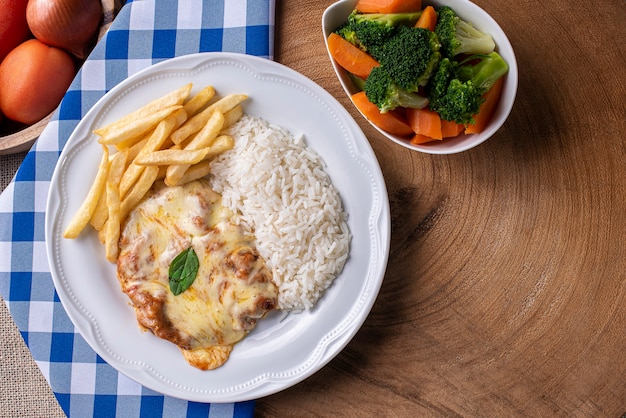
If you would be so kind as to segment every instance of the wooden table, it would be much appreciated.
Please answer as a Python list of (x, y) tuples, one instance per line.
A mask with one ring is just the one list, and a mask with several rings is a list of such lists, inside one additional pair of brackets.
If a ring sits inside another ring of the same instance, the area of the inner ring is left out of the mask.
[(257, 401), (259, 416), (619, 416), (626, 412), (626, 147), (624, 140), (626, 133), (626, 3), (622, 0), (579, 1), (555, 0), (551, 2), (476, 0), (501, 24), (516, 52), (520, 74), (516, 104), (505, 126), (487, 142), (470, 151), (450, 156), (435, 156), (409, 151), (386, 140), (366, 123), (346, 97), (329, 64), (320, 27), (322, 11), (333, 1), (278, 2), (276, 60), (312, 78), (342, 102), (362, 127), (378, 157), (388, 187), (392, 221), (391, 253), (381, 292), (366, 323), (346, 349), (318, 373), (290, 389)]
[[(344, 94), (332, 70), (324, 46), (320, 23), (323, 11), (333, 0), (277, 1), (276, 60), (310, 77), (340, 100), (363, 128), (380, 162), (389, 193), (392, 221), (392, 240), (387, 273), (378, 298), (368, 319), (349, 345), (323, 369), (294, 387), (257, 401), (257, 416), (537, 416), (621, 416), (626, 410), (626, 247), (623, 243), (626, 232), (626, 115), (626, 47), (626, 4), (623, 0), (573, 1), (568, 0), (505, 2), (493, 0), (475, 0), (501, 24), (516, 51), (520, 73), (517, 101), (508, 121), (492, 139), (472, 150), (451, 156), (435, 156), (410, 151), (391, 143), (367, 125)], [(38, 402), (55, 402), (47, 387), (32, 394)]]

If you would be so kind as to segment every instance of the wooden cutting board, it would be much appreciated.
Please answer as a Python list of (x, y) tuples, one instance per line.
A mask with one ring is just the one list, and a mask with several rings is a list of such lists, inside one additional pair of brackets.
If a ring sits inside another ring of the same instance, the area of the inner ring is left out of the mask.
[(379, 297), (362, 329), (344, 350), (321, 371), (292, 388), (257, 401), (258, 416), (621, 416), (626, 410), (626, 214), (626, 41), (626, 4), (623, 0), (524, 2), (477, 1), (505, 30), (516, 52), (520, 74), (518, 97), (508, 121), (492, 139), (476, 148), (460, 154), (445, 156), (421, 154), (388, 142), (365, 122), (344, 94), (330, 66), (321, 31), (321, 13), (332, 1), (278, 1), (276, 23), (276, 60), (308, 76), (340, 100), (363, 128), (380, 162), (389, 193), (392, 221), (392, 237), (388, 268)]

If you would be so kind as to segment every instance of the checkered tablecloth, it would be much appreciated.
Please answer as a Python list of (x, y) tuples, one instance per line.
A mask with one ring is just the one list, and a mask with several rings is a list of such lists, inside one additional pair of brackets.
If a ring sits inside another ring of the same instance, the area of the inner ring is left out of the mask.
[(0, 291), (28, 347), (66, 414), (71, 417), (202, 417), (253, 416), (254, 402), (227, 404), (206, 404), (186, 401), (162, 395), (146, 388), (119, 373), (99, 357), (76, 331), (60, 302), (54, 288), (47, 261), (44, 238), (44, 222), (46, 202), (50, 180), (62, 148), (81, 118), (106, 92), (131, 75), (157, 62), (177, 56), (206, 51), (224, 51), (245, 53), (273, 59), (274, 0), (134, 0), (126, 3), (107, 32), (84, 64), (51, 121), (26, 157), (13, 180), (0, 197)]

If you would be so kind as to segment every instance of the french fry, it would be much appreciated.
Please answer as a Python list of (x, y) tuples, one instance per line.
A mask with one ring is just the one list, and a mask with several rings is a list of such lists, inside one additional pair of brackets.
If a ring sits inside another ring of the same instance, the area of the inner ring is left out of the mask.
[(157, 180), (162, 180), (165, 178), (166, 174), (167, 166), (159, 166), (159, 172), (157, 176)]
[(148, 141), (149, 137), (146, 137), (128, 149), (129, 152), (127, 158), (127, 166), (134, 160), (139, 153), (145, 146)]
[(135, 161), (143, 155), (160, 149), (167, 140), (173, 130), (180, 126), (186, 120), (187, 116), (185, 110), (179, 109), (163, 120), (159, 123), (153, 133), (139, 150), (133, 150), (137, 154), (133, 157), (132, 161), (124, 173), (120, 182), (119, 189), (121, 200), (125, 197), (127, 193), (143, 172), (143, 166), (139, 164)]
[(209, 148), (202, 148), (204, 149), (192, 150), (183, 150), (169, 149), (156, 151), (144, 154), (137, 157), (135, 164), (146, 166), (154, 166), (189, 165), (195, 164), (205, 159), (209, 152)]
[(133, 121), (155, 113), (165, 108), (178, 105), (182, 105), (184, 101), (188, 98), (192, 88), (192, 83), (185, 84), (186, 85), (150, 102), (125, 116), (101, 128), (95, 130), (94, 133), (100, 136), (106, 136), (110, 130), (116, 130), (125, 125)]
[[(125, 150), (114, 154), (109, 159), (109, 168), (107, 176), (107, 182), (114, 182), (118, 186), (122, 175), (125, 169), (130, 149)], [(107, 192), (106, 185), (99, 198), (96, 209), (89, 221), (93, 228), (99, 231), (103, 228), (106, 222), (109, 218), (109, 207), (107, 201)]]
[(234, 146), (234, 140), (232, 136), (228, 135), (219, 135), (209, 148), (209, 151), (206, 156), (205, 159), (209, 160), (222, 153), (233, 148)]
[(108, 261), (115, 262), (119, 251), (118, 243), (120, 234), (120, 227), (121, 223), (120, 214), (120, 201), (119, 184), (126, 167), (126, 162), (131, 149), (126, 149), (115, 154), (112, 158), (106, 184), (106, 204), (108, 211), (104, 240), (105, 250), (105, 254)]
[(122, 199), (120, 209), (120, 222), (123, 222), (130, 212), (143, 198), (148, 192), (158, 177), (159, 171), (159, 166), (145, 166), (142, 174), (127, 195)]
[[(168, 148), (172, 149), (185, 149), (190, 142), (197, 136), (199, 132), (197, 132), (191, 135), (183, 141), (177, 144), (172, 141), (172, 145)], [(170, 139), (171, 141), (171, 137), (170, 135)]]
[(118, 243), (120, 235), (121, 219), (120, 220), (121, 208), (120, 196), (118, 184), (109, 180), (106, 184), (106, 192), (108, 212), (108, 218), (106, 222), (106, 230), (104, 239), (105, 255), (107, 260), (113, 263), (117, 260), (119, 249)]
[(100, 137), (99, 142), (105, 145), (114, 145), (127, 140), (138, 137), (154, 128), (164, 119), (176, 110), (183, 107), (179, 105), (175, 105), (163, 109), (156, 112), (132, 121), (115, 129), (110, 130)]
[(108, 174), (109, 164), (109, 152), (107, 146), (102, 146), (103, 153), (101, 159), (95, 179), (86, 197), (66, 228), (63, 234), (64, 238), (73, 239), (77, 238), (78, 236), (89, 222), (95, 210), (105, 185)]
[[(99, 230), (97, 235), (100, 242), (100, 243), (104, 245), (106, 238), (106, 233), (107, 229), (106, 227), (106, 223), (105, 221), (105, 225)], [(105, 198), (106, 197), (106, 193), (104, 193)], [(107, 210), (107, 217), (108, 215), (108, 208)]]
[(129, 148), (133, 147), (139, 143), (145, 143), (144, 141), (151, 136), (154, 131), (154, 128), (149, 131), (136, 136), (125, 139), (115, 144), (116, 150), (120, 151)]
[(183, 149), (188, 150), (198, 150), (210, 146), (216, 138), (219, 133), (222, 129), (224, 124), (224, 114), (220, 111), (216, 109), (207, 121), (205, 125)]
[(120, 198), (124, 199), (135, 183), (140, 177), (144, 173), (145, 166), (141, 166), (137, 164), (133, 160), (129, 165), (125, 171), (120, 182), (119, 186)]
[(179, 186), (187, 183), (204, 177), (210, 173), (210, 159), (234, 147), (234, 139), (228, 135), (220, 135), (215, 140), (211, 146), (207, 148), (208, 152), (204, 160), (196, 164), (189, 166), (177, 183)]
[(191, 166), (186, 171), (180, 180), (178, 184), (182, 185), (187, 183), (204, 177), (209, 174), (211, 169), (210, 166), (210, 161), (205, 159), (199, 163)]
[[(115, 144), (116, 150), (122, 150), (126, 148), (131, 148), (139, 143), (143, 143), (145, 144), (144, 140), (148, 138), (152, 137), (157, 128), (156, 128), (149, 131), (134, 137), (130, 137), (122, 141)], [(183, 108), (174, 111), (171, 115), (168, 116), (163, 120), (173, 118), (175, 121), (175, 126), (172, 128), (174, 129), (178, 128), (187, 118), (187, 113)], [(169, 137), (170, 132), (165, 136)]]
[[(191, 140), (184, 148), (184, 150), (196, 150), (208, 147), (215, 139), (223, 126), (224, 116), (222, 112), (218, 110), (214, 110), (202, 129)], [(177, 164), (171, 164), (166, 171), (165, 184), (169, 186), (178, 185), (190, 165), (195, 163), (179, 163)]]
[(185, 165), (171, 165), (167, 167), (166, 174), (164, 181), (165, 184), (170, 187), (179, 185), (181, 180), (185, 173), (189, 169), (190, 163)]
[(130, 153), (130, 149), (126, 149), (116, 153), (112, 156), (109, 169), (107, 180), (108, 182), (112, 182), (117, 185), (120, 181), (126, 167), (127, 160)]
[(150, 137), (138, 156), (159, 150), (173, 131), (183, 123), (187, 118), (186, 112), (181, 108), (159, 122), (156, 129)]
[(195, 95), (186, 103), (182, 106), (188, 115), (194, 115), (200, 109), (206, 105), (215, 95), (215, 90), (213, 86), (206, 86)]
[(236, 105), (230, 110), (224, 113), (224, 122), (222, 127), (222, 131), (223, 130), (229, 127), (239, 120), (243, 114), (243, 109), (241, 105)]
[(103, 189), (103, 191), (99, 197), (98, 202), (96, 208), (89, 221), (89, 222), (95, 230), (99, 231), (103, 228), (108, 218), (108, 209), (106, 203), (106, 193)]
[(202, 129), (205, 124), (215, 110), (225, 113), (237, 105), (246, 100), (248, 96), (244, 94), (230, 94), (220, 99), (192, 117), (173, 133), (171, 137), (173, 142), (176, 144), (183, 142), (186, 138)]

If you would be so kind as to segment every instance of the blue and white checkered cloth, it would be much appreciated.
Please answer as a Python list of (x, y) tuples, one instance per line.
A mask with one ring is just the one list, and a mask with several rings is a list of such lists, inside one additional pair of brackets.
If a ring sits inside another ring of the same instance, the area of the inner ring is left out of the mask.
[(129, 76), (157, 62), (177, 56), (200, 52), (215, 51), (239, 52), (273, 59), (274, 0), (134, 0), (126, 3), (107, 32), (82, 67), (53, 118), (25, 158), (15, 177), (0, 197), (0, 291), (28, 347), (66, 414), (71, 417), (206, 417), (253, 416), (254, 401), (230, 404), (207, 404), (185, 401), (157, 393), (140, 385), (119, 373), (99, 357), (77, 332), (64, 310), (55, 291), (47, 262), (44, 238), (44, 222), (46, 201), (51, 177), (62, 149), (81, 117), (108, 91)]

